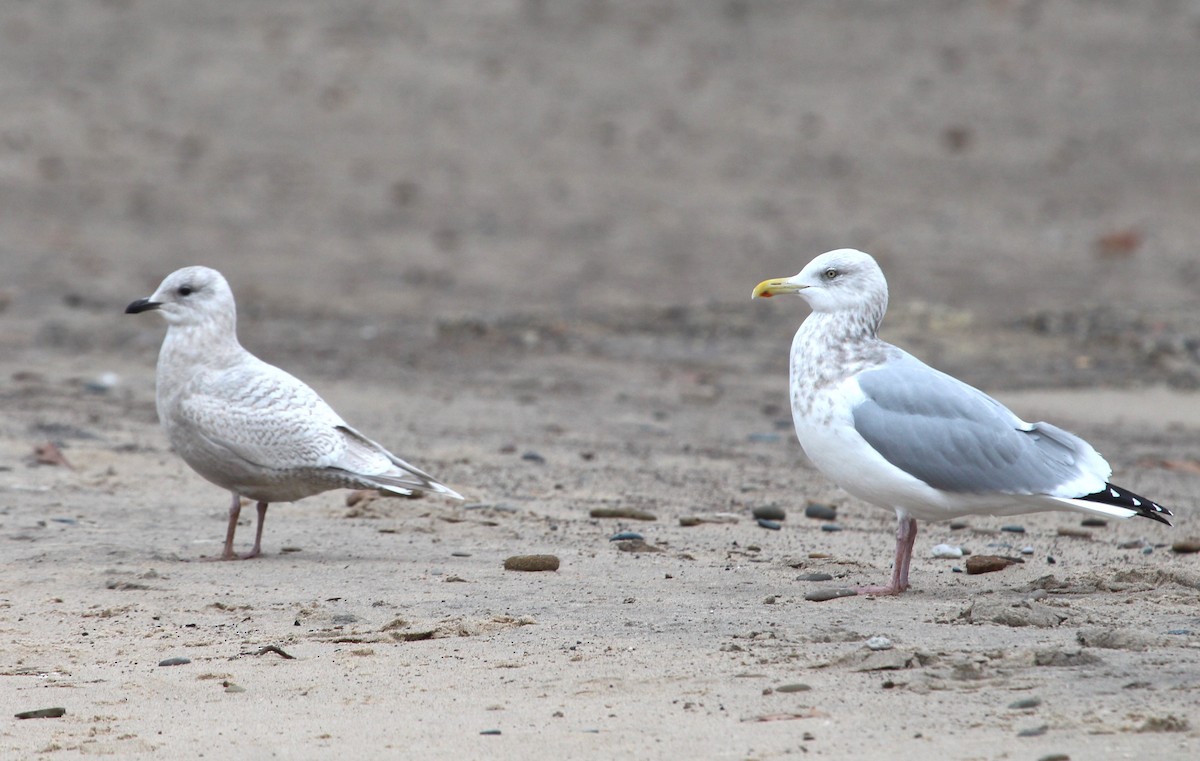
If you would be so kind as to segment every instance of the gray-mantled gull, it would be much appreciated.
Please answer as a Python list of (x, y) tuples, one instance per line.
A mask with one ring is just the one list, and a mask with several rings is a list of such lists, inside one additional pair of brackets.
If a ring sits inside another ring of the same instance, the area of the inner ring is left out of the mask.
[(234, 559), (233, 544), (242, 496), (257, 501), (257, 525), (254, 546), (245, 559), (260, 554), (263, 526), (268, 503), (295, 500), (336, 488), (378, 489), (404, 495), (423, 490), (462, 499), (460, 495), (349, 426), (312, 388), (290, 374), (255, 357), (241, 346), (236, 336), (236, 306), (230, 287), (219, 271), (195, 265), (171, 273), (151, 296), (132, 302), (126, 309), (126, 314), (157, 310), (169, 324), (156, 365), (157, 411), (170, 443), (181, 457), (202, 477), (233, 493), (222, 559)]
[(794, 423), (802, 449), (822, 473), (851, 494), (871, 504), (894, 510), (899, 518), (893, 576), (887, 586), (859, 588), (859, 594), (898, 594), (908, 588), (908, 571), (917, 530), (916, 519), (935, 520), (970, 515), (1007, 515), (1052, 510), (1072, 510), (1119, 518), (1142, 516), (1169, 525), (1170, 511), (1152, 501), (1109, 483), (1111, 468), (1095, 449), (1078, 437), (1046, 422), (1027, 423), (985, 393), (930, 367), (908, 353), (878, 338), (877, 332), (887, 307), (888, 289), (882, 272), (872, 256), (849, 248), (821, 254), (794, 277), (767, 280), (754, 287), (753, 298), (798, 293), (813, 309), (794, 336), (790, 358), (790, 392)]

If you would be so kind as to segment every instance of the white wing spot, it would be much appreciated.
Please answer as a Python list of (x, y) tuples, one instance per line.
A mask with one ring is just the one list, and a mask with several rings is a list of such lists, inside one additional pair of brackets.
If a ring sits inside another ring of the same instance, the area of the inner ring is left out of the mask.
[(1121, 496), (1119, 492), (1115, 489), (1110, 487), (1109, 491), (1111, 496), (1114, 498), (1118, 498)]
[(1142, 504), (1140, 500), (1136, 498), (1132, 498), (1132, 502), (1134, 506), (1141, 506), (1141, 503)]

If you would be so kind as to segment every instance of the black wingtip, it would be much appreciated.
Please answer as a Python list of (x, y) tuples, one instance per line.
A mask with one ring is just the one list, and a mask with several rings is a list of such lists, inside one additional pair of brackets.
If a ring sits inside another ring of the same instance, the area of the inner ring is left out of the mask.
[(1172, 525), (1168, 519), (1173, 515), (1170, 510), (1153, 501), (1107, 482), (1104, 490), (1077, 498), (1084, 500), (1110, 505), (1131, 510), (1138, 516), (1154, 520), (1168, 526)]

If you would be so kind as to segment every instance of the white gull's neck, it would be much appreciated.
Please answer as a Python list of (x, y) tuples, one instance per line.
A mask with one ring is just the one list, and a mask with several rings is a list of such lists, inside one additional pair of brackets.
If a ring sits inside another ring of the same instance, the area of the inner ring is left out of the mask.
[(159, 353), (157, 375), (160, 395), (174, 392), (202, 369), (207, 370), (220, 369), (234, 365), (243, 359), (246, 352), (237, 339), (235, 317), (223, 317), (188, 325), (169, 325)]
[(877, 331), (882, 315), (864, 311), (813, 312), (802, 324), (793, 338), (790, 357), (790, 373), (793, 408), (797, 411), (810, 408), (812, 400), (816, 395), (841, 383), (847, 378), (884, 360), (890, 346), (878, 338)]

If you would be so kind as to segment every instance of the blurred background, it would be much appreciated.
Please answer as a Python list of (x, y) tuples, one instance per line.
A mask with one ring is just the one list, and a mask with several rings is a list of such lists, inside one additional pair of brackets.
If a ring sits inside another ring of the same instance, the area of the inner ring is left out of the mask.
[[(1120, 304), (1189, 305), (1200, 281), (1200, 4), (1180, 1), (1024, 0), (816, 3), (775, 0), (439, 0), (435, 2), (167, 0), (11, 0), (0, 5), (0, 304), (14, 324), (65, 308), (107, 320), (178, 266), (202, 262), (225, 271), (245, 312), (410, 321), (537, 312), (572, 318), (645, 304), (743, 304), (760, 279), (792, 274), (818, 252), (847, 245), (875, 253), (892, 283), (893, 304), (923, 300), (1007, 320), (1033, 309)], [(147, 332), (118, 319), (120, 336)]]

